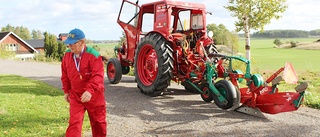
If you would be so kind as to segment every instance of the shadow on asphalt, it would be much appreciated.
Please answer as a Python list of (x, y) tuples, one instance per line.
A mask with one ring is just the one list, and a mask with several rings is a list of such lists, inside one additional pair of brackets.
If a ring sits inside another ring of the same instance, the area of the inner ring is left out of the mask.
[[(118, 116), (127, 117), (134, 115), (138, 116), (141, 120), (160, 121), (178, 121), (189, 122), (209, 119), (210, 117), (233, 118), (256, 121), (256, 120), (268, 122), (269, 120), (248, 115), (233, 111), (229, 111), (220, 109), (213, 103), (207, 103), (202, 100), (200, 94), (192, 93), (184, 90), (183, 86), (177, 88), (169, 86), (168, 91), (161, 96), (155, 97), (150, 97), (141, 93), (139, 89), (137, 88), (133, 78), (120, 82), (120, 84), (106, 84), (106, 99), (111, 107), (108, 107), (108, 113), (110, 113)], [(175, 114), (167, 114), (158, 110), (170, 110)], [(152, 116), (144, 114), (145, 110), (146, 111), (153, 114)], [(191, 98), (191, 100), (185, 99), (187, 98)], [(129, 114), (127, 109), (130, 109)], [(198, 98), (197, 101), (193, 99)]]

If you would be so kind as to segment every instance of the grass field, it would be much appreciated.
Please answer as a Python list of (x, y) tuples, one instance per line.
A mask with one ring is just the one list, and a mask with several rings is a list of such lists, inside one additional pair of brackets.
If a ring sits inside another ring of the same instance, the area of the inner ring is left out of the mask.
[[(45, 83), (39, 81), (33, 80), (19, 76), (13, 75), (0, 75), (0, 120), (0, 136), (17, 137), (60, 137), (64, 136), (68, 123), (69, 114), (68, 113), (69, 109), (68, 104), (64, 99), (62, 91)], [(84, 125), (84, 130), (88, 130), (90, 127), (88, 118), (85, 118)]]
[(108, 43), (106, 44), (87, 44), (87, 46), (94, 47), (92, 46), (97, 46), (101, 49), (99, 51), (101, 55), (102, 55), (106, 56), (110, 58), (114, 56), (114, 49), (116, 45), (117, 47), (118, 43)]
[[(285, 65), (286, 62), (291, 62), (295, 69), (296, 70), (300, 72), (301, 71), (320, 71), (320, 64), (318, 60), (319, 57), (320, 59), (320, 50), (312, 50), (292, 49), (288, 49), (274, 48), (275, 46), (273, 43), (274, 39), (251, 39), (251, 49), (252, 67), (255, 68), (259, 68), (259, 70), (276, 70)], [(320, 38), (293, 38), (291, 39), (282, 39), (283, 41), (306, 42), (311, 42), (315, 41)], [(239, 42), (240, 48), (239, 46), (239, 50), (245, 57), (245, 40), (242, 38)]]

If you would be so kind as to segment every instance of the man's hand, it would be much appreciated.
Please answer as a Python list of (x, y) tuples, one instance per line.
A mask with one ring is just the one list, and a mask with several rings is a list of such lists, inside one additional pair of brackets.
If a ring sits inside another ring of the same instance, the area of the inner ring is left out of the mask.
[(81, 98), (81, 102), (85, 103), (86, 102), (90, 101), (90, 100), (92, 96), (90, 92), (86, 91), (82, 94)]
[(69, 97), (69, 93), (65, 93), (67, 94), (64, 94), (64, 98), (69, 104), (70, 102)]

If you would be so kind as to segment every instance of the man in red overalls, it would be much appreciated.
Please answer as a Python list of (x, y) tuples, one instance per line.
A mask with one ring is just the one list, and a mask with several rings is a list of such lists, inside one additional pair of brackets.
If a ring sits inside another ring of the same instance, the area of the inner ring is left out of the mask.
[(85, 36), (83, 32), (79, 29), (74, 29), (69, 32), (68, 37), (64, 42), (68, 45), (69, 48), (66, 52), (62, 60), (61, 68), (62, 74), (61, 78), (62, 84), (62, 88), (65, 94), (64, 96), (66, 101), (70, 103), (70, 114), (69, 125), (65, 135), (68, 137), (81, 137), (82, 127), (83, 120), (85, 111), (87, 110), (89, 116), (92, 132), (92, 137), (106, 137), (107, 133), (106, 110), (106, 103), (104, 97), (104, 67), (101, 55), (97, 51), (90, 47), (86, 47), (85, 42)]

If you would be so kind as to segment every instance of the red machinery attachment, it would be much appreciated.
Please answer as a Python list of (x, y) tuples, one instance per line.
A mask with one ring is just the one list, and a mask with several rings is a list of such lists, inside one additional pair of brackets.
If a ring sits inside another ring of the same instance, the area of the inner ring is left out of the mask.
[[(270, 114), (275, 114), (279, 113), (284, 112), (294, 111), (298, 109), (302, 103), (304, 98), (304, 93), (308, 85), (305, 81), (295, 88), (296, 92), (279, 92), (277, 86), (279, 82), (283, 79), (282, 76), (277, 76), (284, 70), (284, 77), (286, 77), (285, 81), (289, 83), (297, 83), (298, 78), (291, 64), (290, 63), (286, 63), (285, 67), (280, 69), (267, 79), (266, 84), (256, 87), (252, 84), (248, 87), (240, 88), (241, 100), (242, 106), (237, 109), (238, 111), (258, 116), (263, 116), (262, 112)], [(272, 82), (272, 86), (268, 86), (269, 82)]]
[[(260, 112), (271, 114), (275, 114), (283, 112), (295, 111), (300, 107), (303, 102), (304, 98), (304, 94), (308, 84), (305, 82), (300, 83), (295, 89), (295, 92), (281, 92), (277, 87), (280, 81), (284, 80), (288, 83), (293, 84), (297, 84), (298, 79), (297, 75), (292, 66), (291, 63), (286, 63), (285, 67), (280, 68), (279, 70), (272, 75), (264, 82), (261, 75), (257, 74), (250, 74), (250, 61), (240, 57), (224, 56), (217, 64), (216, 71), (218, 76), (224, 78), (228, 77), (232, 83), (240, 93), (239, 99), (241, 106), (234, 110), (248, 114), (263, 117), (265, 116)], [(246, 64), (246, 73), (244, 74), (238, 70), (232, 70), (232, 59), (240, 60)], [(224, 70), (221, 60), (229, 60), (229, 69)], [(240, 87), (238, 82), (244, 79), (246, 80), (246, 87)], [(278, 76), (278, 75), (284, 71), (283, 76)], [(271, 83), (271, 85), (267, 84)]]

